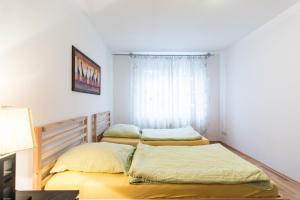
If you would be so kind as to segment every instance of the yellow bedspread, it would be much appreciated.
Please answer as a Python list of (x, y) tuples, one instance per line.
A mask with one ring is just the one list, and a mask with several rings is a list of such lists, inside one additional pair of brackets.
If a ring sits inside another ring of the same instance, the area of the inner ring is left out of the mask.
[(150, 145), (155, 146), (189, 146), (204, 145), (209, 144), (209, 140), (207, 138), (203, 137), (201, 139), (195, 140), (161, 140), (142, 140), (141, 138), (141, 143)]
[(263, 190), (246, 184), (228, 185), (223, 185), (213, 184), (209, 185), (205, 184), (159, 184), (133, 185), (129, 184), (127, 175), (121, 174), (90, 173), (88, 173), (67, 171), (69, 172), (56, 173), (48, 182), (45, 188), (47, 190), (80, 190), (79, 198), (82, 200), (94, 199), (145, 199), (168, 198), (193, 198), (191, 199), (200, 198), (229, 198), (240, 197), (238, 198), (247, 197), (275, 197), (278, 195), (277, 188), (274, 184), (272, 190)]
[(137, 146), (138, 142), (139, 144), (140, 139), (136, 138), (127, 138), (111, 137), (103, 137), (101, 140), (101, 142), (107, 142), (121, 144), (125, 144), (135, 146)]
[(209, 140), (207, 138), (203, 137), (201, 139), (197, 140), (181, 140), (176, 141), (172, 140), (166, 140), (158, 141), (160, 140), (146, 141), (142, 140), (133, 138), (128, 138), (110, 137), (103, 137), (101, 140), (101, 142), (108, 142), (120, 144), (126, 144), (134, 146), (137, 146), (138, 143), (141, 142), (145, 144), (156, 146), (187, 146), (204, 145), (209, 144)]

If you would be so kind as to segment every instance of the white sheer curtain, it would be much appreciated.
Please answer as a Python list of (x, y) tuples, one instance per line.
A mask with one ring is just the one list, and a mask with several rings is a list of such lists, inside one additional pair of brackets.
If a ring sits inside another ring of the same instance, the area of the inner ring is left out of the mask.
[(206, 59), (196, 56), (131, 56), (132, 74), (132, 88), (131, 92), (132, 98), (131, 119), (133, 123), (143, 128), (173, 128), (182, 127), (191, 124), (194, 128), (202, 133), (206, 130), (207, 118), (208, 97), (207, 90), (207, 78)]

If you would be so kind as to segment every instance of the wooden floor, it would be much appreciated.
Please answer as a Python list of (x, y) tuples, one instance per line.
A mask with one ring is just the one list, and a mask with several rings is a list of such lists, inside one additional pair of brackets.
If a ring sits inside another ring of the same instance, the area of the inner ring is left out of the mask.
[(221, 144), (223, 145), (246, 160), (254, 164), (264, 171), (276, 184), (278, 186), (280, 195), (284, 198), (286, 198), (292, 200), (300, 200), (300, 183), (290, 179), (287, 177), (279, 173), (262, 163), (246, 155), (227, 145), (223, 143)]

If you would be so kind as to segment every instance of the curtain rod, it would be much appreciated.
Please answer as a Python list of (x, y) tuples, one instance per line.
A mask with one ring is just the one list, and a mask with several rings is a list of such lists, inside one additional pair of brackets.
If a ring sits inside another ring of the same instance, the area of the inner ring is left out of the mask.
[(138, 53), (114, 53), (111, 55), (122, 56), (133, 56), (137, 55), (138, 57), (138, 55), (145, 56), (194, 56), (209, 57), (214, 56), (216, 55), (211, 53), (201, 54), (197, 54), (191, 55), (193, 54), (188, 54), (184, 55), (184, 54), (181, 55), (177, 54), (179, 55), (175, 54), (154, 54)]

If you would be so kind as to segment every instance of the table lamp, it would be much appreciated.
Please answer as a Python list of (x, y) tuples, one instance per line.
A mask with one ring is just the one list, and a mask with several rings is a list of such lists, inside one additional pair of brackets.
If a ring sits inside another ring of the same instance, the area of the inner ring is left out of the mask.
[(15, 200), (15, 176), (16, 156), (15, 152), (33, 148), (33, 130), (31, 114), (30, 109), (26, 108), (4, 107), (0, 107), (0, 199)]

